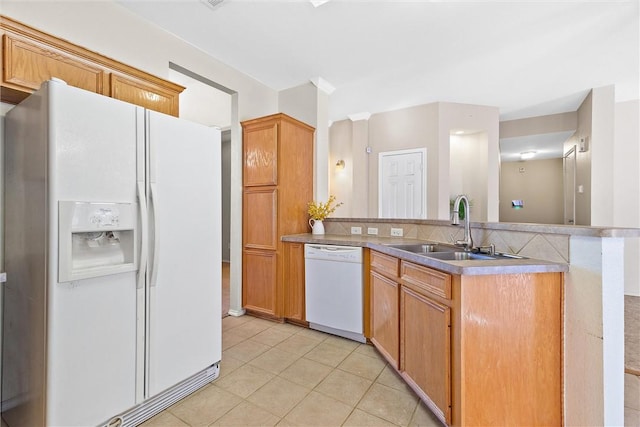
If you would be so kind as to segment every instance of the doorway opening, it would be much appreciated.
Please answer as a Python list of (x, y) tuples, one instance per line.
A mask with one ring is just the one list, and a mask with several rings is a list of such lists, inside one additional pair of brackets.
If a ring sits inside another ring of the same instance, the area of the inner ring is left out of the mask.
[(231, 130), (234, 104), (233, 99), (235, 92), (221, 85), (176, 64), (169, 63), (169, 79), (187, 88), (180, 95), (180, 117), (185, 119), (212, 127), (217, 127), (221, 129), (221, 175), (222, 199), (221, 203), (222, 217), (222, 234), (221, 238), (222, 270), (221, 284), (222, 290), (222, 317), (227, 316), (230, 308), (231, 282), (231, 256), (230, 252), (231, 242), (231, 182), (232, 134)]

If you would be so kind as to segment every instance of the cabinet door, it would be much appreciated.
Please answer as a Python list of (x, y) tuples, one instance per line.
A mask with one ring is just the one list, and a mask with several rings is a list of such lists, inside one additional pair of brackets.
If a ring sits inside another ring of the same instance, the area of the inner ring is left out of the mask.
[(250, 250), (245, 250), (243, 254), (243, 305), (247, 310), (252, 310), (272, 316), (277, 316), (277, 293), (276, 286), (277, 264), (277, 255), (275, 251)]
[(243, 204), (243, 230), (244, 248), (250, 248), (276, 250), (278, 241), (277, 236), (277, 189), (270, 187), (258, 187), (254, 188), (249, 188), (244, 191)]
[(305, 321), (305, 281), (304, 258), (304, 244), (300, 243), (283, 243), (284, 270), (284, 317), (301, 322)]
[(371, 341), (389, 362), (393, 366), (398, 369), (399, 341), (399, 284), (373, 271), (370, 274), (371, 298)]
[(400, 368), (401, 374), (405, 380), (412, 384), (433, 411), (450, 425), (451, 419), (451, 351), (450, 308), (438, 303), (419, 293), (403, 285), (401, 292), (401, 361)]
[[(278, 126), (276, 122), (269, 122), (243, 129), (243, 157), (244, 155), (243, 182), (243, 186), (277, 185), (277, 163), (278, 153), (277, 149), (278, 139)], [(297, 160), (291, 159), (292, 163)]]
[(100, 94), (104, 94), (105, 74), (105, 69), (75, 57), (63, 51), (36, 41), (20, 37), (10, 32), (6, 32), (3, 36), (3, 66), (2, 85), (26, 94), (38, 89), (43, 82), (55, 77), (63, 80), (72, 86), (77, 87)]
[(179, 95), (180, 91), (173, 91), (149, 81), (145, 81), (132, 77), (127, 77), (113, 73), (110, 76), (110, 96), (114, 98), (150, 109), (156, 111), (174, 116), (178, 116), (179, 106)]

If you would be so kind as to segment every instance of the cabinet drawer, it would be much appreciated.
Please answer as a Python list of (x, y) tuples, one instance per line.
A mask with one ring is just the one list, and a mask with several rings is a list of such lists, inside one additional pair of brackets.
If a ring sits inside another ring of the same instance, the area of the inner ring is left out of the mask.
[(451, 275), (419, 265), (404, 261), (401, 262), (401, 271), (400, 276), (403, 281), (425, 291), (447, 299), (451, 299)]
[(397, 258), (371, 250), (370, 263), (371, 268), (396, 278), (398, 277), (399, 260)]

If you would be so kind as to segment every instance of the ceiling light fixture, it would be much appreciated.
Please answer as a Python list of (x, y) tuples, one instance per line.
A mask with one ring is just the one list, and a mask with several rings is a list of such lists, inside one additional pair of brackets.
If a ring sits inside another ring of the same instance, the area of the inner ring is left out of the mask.
[(521, 152), (520, 155), (520, 159), (523, 160), (527, 160), (532, 158), (536, 155), (536, 151), (528, 151), (526, 152)]

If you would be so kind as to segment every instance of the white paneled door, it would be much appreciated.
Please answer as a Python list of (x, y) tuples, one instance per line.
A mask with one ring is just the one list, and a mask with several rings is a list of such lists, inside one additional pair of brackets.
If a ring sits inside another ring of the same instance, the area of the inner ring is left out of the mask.
[(426, 149), (417, 149), (379, 153), (379, 218), (426, 218)]

